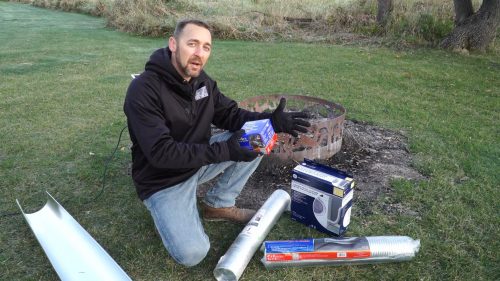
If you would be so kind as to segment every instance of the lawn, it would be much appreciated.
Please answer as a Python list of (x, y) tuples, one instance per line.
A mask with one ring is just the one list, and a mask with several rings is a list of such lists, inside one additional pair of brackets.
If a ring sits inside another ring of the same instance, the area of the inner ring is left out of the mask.
[[(403, 263), (355, 266), (296, 268), (267, 271), (260, 262), (261, 254), (256, 253), (240, 280), (500, 280), (499, 245), (499, 183), (500, 58), (497, 52), (464, 56), (431, 49), (392, 50), (380, 47), (289, 43), (266, 43), (216, 40), (207, 71), (215, 79), (223, 92), (237, 100), (270, 93), (300, 94), (319, 97), (340, 103), (347, 109), (347, 119), (354, 119), (405, 132), (414, 158), (413, 165), (429, 179), (419, 182), (399, 180), (392, 183), (393, 193), (381, 196), (378, 200), (391, 200), (415, 211), (419, 216), (387, 214), (383, 209), (366, 216), (357, 216), (354, 211), (348, 236), (407, 235), (421, 240), (421, 250), (413, 261)], [(46, 203), (45, 191), (50, 192), (83, 227), (97, 240), (134, 280), (213, 280), (213, 268), (243, 227), (227, 223), (205, 223), (212, 245), (208, 257), (198, 266), (188, 269), (174, 263), (164, 249), (146, 209), (138, 199), (128, 172), (130, 158), (128, 134), (121, 139), (116, 156), (109, 166), (104, 194), (100, 195), (104, 165), (117, 142), (120, 131), (126, 124), (122, 106), (131, 73), (140, 73), (152, 50), (165, 46), (167, 40), (136, 37), (108, 29), (101, 18), (34, 8), (28, 5), (0, 2), (0, 280), (56, 280), (57, 276), (17, 207), (15, 199), (19, 199), (26, 212), (35, 212)], [(268, 240), (325, 236), (293, 222), (285, 214), (270, 232)]]

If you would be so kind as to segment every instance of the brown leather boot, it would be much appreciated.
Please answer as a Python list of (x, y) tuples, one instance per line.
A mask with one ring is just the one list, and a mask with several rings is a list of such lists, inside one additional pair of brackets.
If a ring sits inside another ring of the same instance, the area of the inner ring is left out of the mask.
[(216, 208), (209, 206), (203, 202), (201, 204), (202, 216), (204, 220), (211, 221), (228, 221), (245, 224), (253, 217), (256, 212), (255, 210), (240, 208), (234, 207)]

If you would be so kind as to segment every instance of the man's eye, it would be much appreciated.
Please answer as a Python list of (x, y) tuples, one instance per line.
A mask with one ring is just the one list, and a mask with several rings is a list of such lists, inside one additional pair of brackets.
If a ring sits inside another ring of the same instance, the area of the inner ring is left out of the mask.
[(187, 44), (189, 47), (195, 47), (195, 43), (191, 42)]
[(204, 48), (205, 51), (209, 52), (211, 49), (210, 47), (206, 46)]

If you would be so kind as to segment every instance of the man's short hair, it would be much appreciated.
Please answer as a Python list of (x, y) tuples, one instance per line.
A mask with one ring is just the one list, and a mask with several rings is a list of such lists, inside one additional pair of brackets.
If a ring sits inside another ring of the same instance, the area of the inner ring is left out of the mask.
[(186, 25), (191, 24), (193, 24), (207, 29), (210, 33), (212, 32), (211, 28), (209, 24), (201, 20), (193, 19), (185, 19), (178, 22), (174, 31), (173, 37), (174, 36), (175, 38), (179, 38), (179, 37)]

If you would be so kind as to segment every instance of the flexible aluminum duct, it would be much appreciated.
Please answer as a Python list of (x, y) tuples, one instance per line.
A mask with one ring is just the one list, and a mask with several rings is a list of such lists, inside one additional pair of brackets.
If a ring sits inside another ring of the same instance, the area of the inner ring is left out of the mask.
[(335, 238), (312, 239), (281, 241), (265, 241), (263, 247), (265, 252), (262, 261), (266, 268), (291, 267), (295, 267), (321, 265), (365, 264), (388, 262), (397, 262), (411, 260), (419, 250), (420, 246), (420, 241), (406, 236), (375, 236), (371, 237)]
[(289, 194), (286, 191), (278, 189), (269, 197), (237, 237), (226, 253), (220, 259), (214, 271), (215, 278), (219, 281), (231, 281), (239, 279), (250, 260), (269, 232), (278, 220), (285, 209), (289, 209), (291, 199)]

